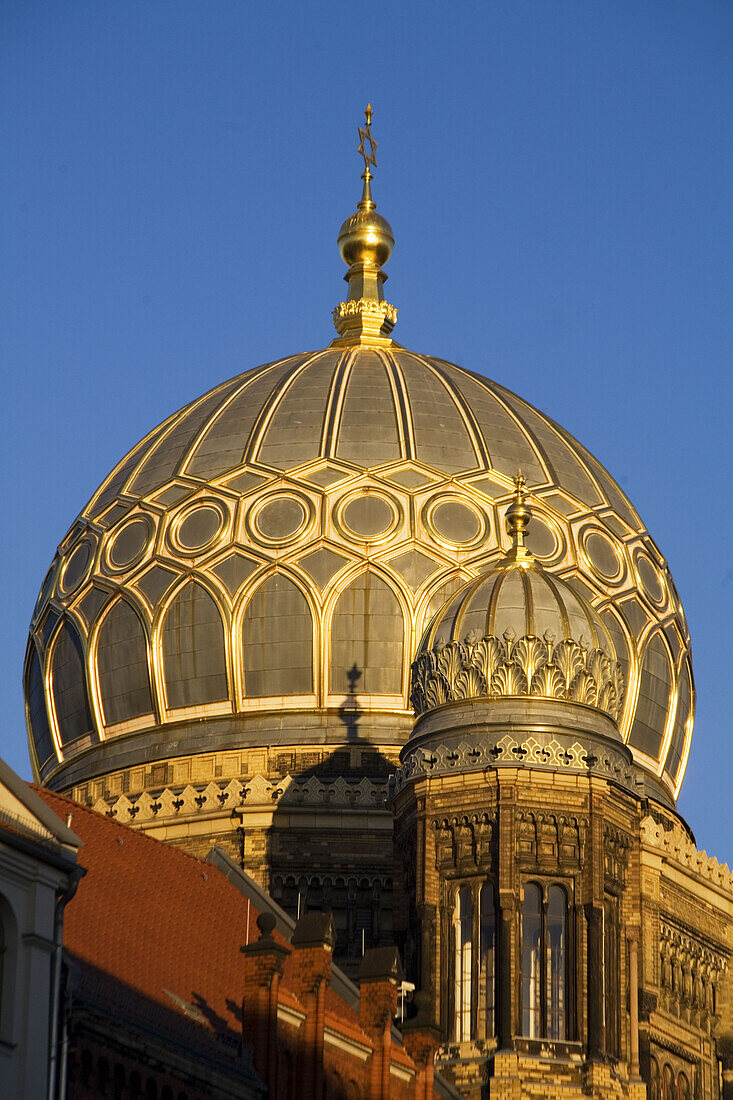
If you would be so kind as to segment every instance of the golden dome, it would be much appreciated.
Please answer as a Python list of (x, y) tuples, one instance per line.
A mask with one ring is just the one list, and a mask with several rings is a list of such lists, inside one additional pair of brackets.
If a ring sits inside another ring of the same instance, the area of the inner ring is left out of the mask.
[(558, 577), (589, 606), (613, 642), (627, 688), (617, 725), (651, 782), (676, 798), (689, 752), (694, 700), (689, 637), (679, 600), (665, 560), (621, 489), (582, 445), (526, 401), (476, 372), (398, 347), (389, 337), (396, 311), (380, 297), (383, 280), (379, 250), (349, 267), (349, 299), (336, 309), (340, 335), (327, 349), (297, 354), (236, 374), (152, 430), (105, 479), (59, 545), (33, 614), (25, 670), (27, 713), (35, 775), (61, 789), (141, 763), (258, 746), (339, 746), (354, 733), (344, 719), (344, 698), (359, 696), (359, 736), (394, 758), (412, 729), (408, 671), (428, 623), (450, 596), (497, 564), (510, 548), (502, 520), (521, 466), (533, 515), (527, 545), (557, 586)]

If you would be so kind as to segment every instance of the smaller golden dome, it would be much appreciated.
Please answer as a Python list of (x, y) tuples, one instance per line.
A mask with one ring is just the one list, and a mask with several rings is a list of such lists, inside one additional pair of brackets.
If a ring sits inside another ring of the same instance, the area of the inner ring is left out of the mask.
[(589, 705), (606, 713), (617, 723), (623, 698), (623, 677), (612, 639), (596, 610), (565, 581), (544, 571), (523, 543), (532, 514), (525, 500), (525, 483), (520, 471), (516, 481), (515, 499), (506, 512), (507, 528), (513, 539), (512, 547), (496, 568), (469, 582), (437, 613), (424, 637), (412, 669), (412, 703), (417, 716), (439, 705), (468, 699), (519, 696), (544, 697)]

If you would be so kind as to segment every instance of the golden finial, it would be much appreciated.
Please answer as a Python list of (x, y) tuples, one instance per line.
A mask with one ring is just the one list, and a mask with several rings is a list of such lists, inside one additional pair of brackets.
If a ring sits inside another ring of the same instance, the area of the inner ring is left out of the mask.
[(532, 512), (526, 502), (526, 482), (520, 468), (514, 481), (515, 487), (514, 499), (507, 510), (505, 516), (507, 531), (512, 539), (512, 546), (505, 558), (504, 562), (529, 565), (535, 563), (534, 557), (525, 544), (524, 539), (532, 516)]
[(364, 161), (363, 190), (356, 212), (343, 223), (337, 240), (342, 258), (349, 268), (345, 279), (349, 286), (347, 301), (339, 303), (332, 315), (339, 337), (333, 342), (337, 345), (364, 344), (387, 346), (391, 344), (390, 334), (396, 319), (397, 308), (384, 301), (382, 286), (387, 277), (381, 268), (388, 260), (394, 246), (394, 236), (387, 220), (377, 213), (370, 186), (372, 175), (370, 167), (377, 167), (376, 151), (378, 144), (371, 134), (372, 108), (368, 103), (364, 113), (366, 124), (358, 126), (359, 141), (358, 152)]

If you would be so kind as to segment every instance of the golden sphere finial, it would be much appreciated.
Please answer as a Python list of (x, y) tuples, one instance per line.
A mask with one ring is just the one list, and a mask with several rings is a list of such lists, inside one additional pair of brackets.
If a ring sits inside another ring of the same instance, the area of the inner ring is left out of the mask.
[(355, 212), (343, 223), (337, 240), (341, 256), (350, 269), (345, 278), (349, 285), (348, 301), (339, 305), (334, 312), (334, 323), (343, 342), (350, 342), (357, 337), (360, 342), (388, 342), (397, 311), (383, 300), (382, 285), (387, 277), (381, 269), (389, 259), (394, 246), (394, 237), (388, 221), (377, 212), (371, 193), (372, 167), (377, 167), (376, 151), (378, 144), (371, 134), (372, 109), (369, 103), (364, 111), (364, 126), (358, 125), (359, 142), (358, 151), (364, 162), (362, 197)]
[(526, 481), (520, 468), (514, 481), (515, 487), (514, 499), (507, 510), (505, 516), (507, 531), (512, 539), (512, 546), (504, 561), (528, 565), (534, 563), (534, 558), (525, 544), (525, 536), (532, 517), (532, 512), (526, 502)]

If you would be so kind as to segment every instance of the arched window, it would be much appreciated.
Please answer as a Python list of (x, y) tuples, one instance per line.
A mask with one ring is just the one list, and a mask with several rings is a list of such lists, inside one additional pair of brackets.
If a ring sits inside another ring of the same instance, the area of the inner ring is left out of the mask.
[(650, 1060), (650, 1081), (649, 1100), (661, 1100), (659, 1065), (655, 1057), (651, 1055)]
[(256, 590), (246, 609), (243, 622), (242, 639), (245, 691), (246, 697), (267, 697), (312, 694), (314, 690), (313, 681), (313, 625), (311, 613), (306, 598), (297, 586), (284, 575), (279, 573), (271, 576)]
[(537, 883), (525, 884), (522, 920), (522, 984), (523, 1034), (530, 1038), (566, 1039), (568, 1032), (568, 997), (567, 980), (568, 958), (568, 913), (567, 894), (563, 886), (551, 884), (545, 896)]
[(67, 619), (63, 624), (54, 644), (52, 662), (52, 686), (55, 712), (61, 741), (63, 746), (82, 737), (92, 735), (94, 728), (88, 701), (84, 656), (82, 643), (77, 630)]
[(40, 768), (50, 758), (55, 756), (54, 746), (48, 719), (44, 687), (40, 662), (37, 650), (31, 640), (29, 644), (29, 660), (26, 685), (26, 695), (28, 702), (28, 715)]
[(674, 1093), (674, 1073), (669, 1063), (666, 1063), (663, 1068), (662, 1075), (662, 1100), (676, 1100)]
[(567, 934), (567, 897), (563, 886), (551, 885), (548, 896), (546, 949), (547, 957), (547, 1037), (558, 1041), (566, 1038), (566, 1006)]
[(470, 886), (462, 886), (456, 892), (453, 923), (454, 925), (454, 1038), (458, 1041), (464, 1041), (471, 1038), (472, 1028), (472, 1013), (471, 1009), (472, 991), (472, 953), (473, 907)]
[(397, 597), (381, 578), (368, 571), (355, 579), (340, 595), (333, 613), (331, 635), (330, 692), (336, 694), (349, 691), (351, 669), (356, 675), (355, 687), (357, 694), (400, 695), (403, 689), (404, 617)]
[(604, 921), (603, 930), (604, 952), (605, 1019), (606, 1023), (606, 1053), (618, 1058), (620, 1052), (620, 1020), (619, 1016), (620, 1010), (619, 977), (620, 973), (619, 952), (620, 933), (619, 922), (619, 905), (617, 897), (608, 894), (604, 900)]
[(685, 1073), (681, 1072), (678, 1077), (677, 1084), (677, 1100), (690, 1100), (691, 1094), (689, 1081)]
[(479, 932), (479, 1005), (478, 1038), (491, 1038), (495, 1031), (494, 1000), (495, 982), (495, 958), (496, 936), (494, 895), (492, 883), (485, 882), (481, 888), (479, 896), (480, 921)]
[(533, 883), (525, 885), (522, 919), (522, 984), (523, 1034), (531, 1039), (541, 1036), (541, 986), (542, 896), (539, 886)]
[(97, 649), (97, 666), (102, 705), (105, 723), (111, 725), (153, 713), (147, 658), (147, 643), (143, 625), (137, 613), (126, 600), (119, 600), (105, 618), (100, 630)]
[(164, 672), (168, 707), (172, 709), (218, 702), (228, 699), (223, 622), (215, 601), (201, 584), (191, 580), (176, 596), (167, 612), (162, 637)]

